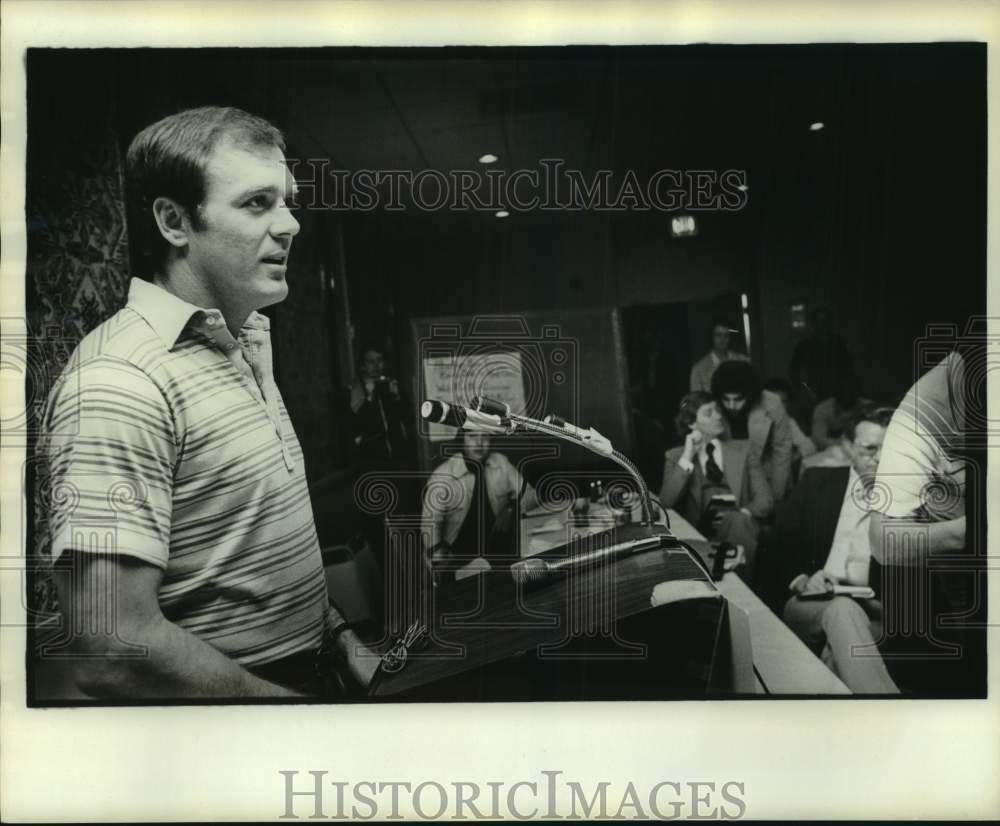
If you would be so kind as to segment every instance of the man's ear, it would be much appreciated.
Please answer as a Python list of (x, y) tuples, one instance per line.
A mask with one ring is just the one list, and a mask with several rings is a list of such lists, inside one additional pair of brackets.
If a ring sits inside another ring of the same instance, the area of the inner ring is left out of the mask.
[(152, 207), (153, 215), (160, 233), (165, 240), (173, 246), (179, 248), (187, 246), (190, 229), (190, 223), (186, 210), (172, 199), (164, 197), (159, 197), (154, 200)]

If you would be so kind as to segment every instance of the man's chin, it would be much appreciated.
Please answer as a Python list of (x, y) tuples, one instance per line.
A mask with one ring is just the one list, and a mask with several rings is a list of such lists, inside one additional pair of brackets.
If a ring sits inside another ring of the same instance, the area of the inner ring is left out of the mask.
[(259, 291), (259, 298), (255, 309), (259, 309), (279, 303), (286, 299), (289, 291), (288, 284), (283, 275), (279, 278), (272, 277), (268, 285)]

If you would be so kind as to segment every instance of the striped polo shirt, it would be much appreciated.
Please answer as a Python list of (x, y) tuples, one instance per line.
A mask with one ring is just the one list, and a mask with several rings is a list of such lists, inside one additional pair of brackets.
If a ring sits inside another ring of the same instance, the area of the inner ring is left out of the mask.
[(151, 283), (132, 278), (127, 306), (84, 338), (49, 395), (43, 439), (50, 472), (49, 525), (53, 562), (68, 548), (84, 553), (109, 552), (132, 556), (164, 570), (158, 597), (163, 615), (245, 666), (264, 664), (319, 645), (326, 616), (327, 592), (299, 443), (273, 378), (268, 318), (254, 312), (234, 339), (218, 310), (195, 307)]
[(899, 405), (885, 433), (877, 475), (880, 491), (875, 509), (889, 517), (898, 518), (916, 517), (934, 522), (950, 520), (965, 515), (965, 424), (963, 389), (964, 364), (958, 353), (951, 353), (916, 382)]

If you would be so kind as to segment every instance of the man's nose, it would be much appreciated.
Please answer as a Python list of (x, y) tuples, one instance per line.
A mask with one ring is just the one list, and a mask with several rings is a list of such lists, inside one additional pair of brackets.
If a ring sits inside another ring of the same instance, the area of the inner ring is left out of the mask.
[(286, 236), (293, 237), (298, 234), (300, 228), (300, 224), (287, 206), (279, 209), (275, 220), (271, 228), (271, 234), (277, 237)]

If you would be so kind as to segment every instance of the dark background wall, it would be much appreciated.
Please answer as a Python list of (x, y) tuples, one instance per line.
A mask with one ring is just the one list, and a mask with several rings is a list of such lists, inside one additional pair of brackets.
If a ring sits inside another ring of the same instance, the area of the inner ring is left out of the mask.
[[(646, 107), (627, 113), (619, 100), (619, 129), (655, 130), (666, 121), (675, 125), (660, 149), (620, 151), (617, 168), (747, 168), (750, 189), (745, 210), (699, 214), (699, 236), (671, 239), (668, 215), (660, 213), (566, 213), (468, 221), (449, 216), (353, 215), (348, 218), (348, 273), (366, 288), (353, 294), (354, 321), (388, 335), (408, 317), (440, 313), (510, 311), (602, 305), (625, 307), (702, 300), (733, 293), (749, 294), (754, 358), (766, 376), (783, 376), (802, 330), (793, 326), (793, 305), (831, 308), (834, 328), (847, 340), (867, 392), (889, 397), (901, 395), (913, 381), (913, 349), (929, 322), (963, 323), (985, 307), (985, 52), (980, 46), (785, 47), (756, 59), (743, 49), (706, 50), (705, 59), (686, 66), (684, 97), (665, 96), (662, 104), (675, 114), (643, 123)], [(733, 87), (745, 91), (755, 107), (733, 108)], [(824, 121), (824, 130), (810, 132), (812, 121)]]

